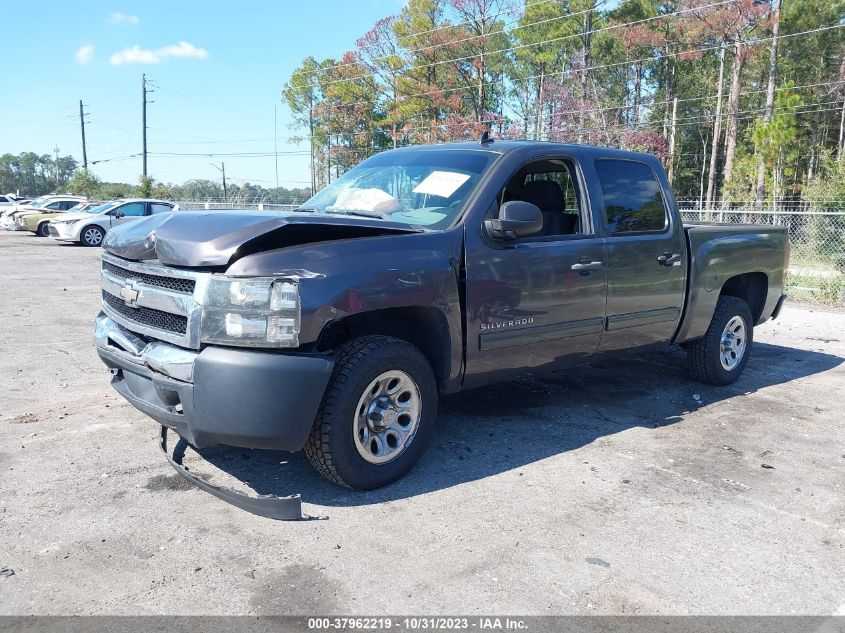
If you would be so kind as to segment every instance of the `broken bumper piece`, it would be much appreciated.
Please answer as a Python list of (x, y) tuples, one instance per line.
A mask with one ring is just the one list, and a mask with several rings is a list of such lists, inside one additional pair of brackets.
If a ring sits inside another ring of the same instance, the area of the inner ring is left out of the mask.
[(168, 451), (167, 444), (168, 430), (167, 426), (161, 426), (159, 446), (168, 461), (179, 474), (190, 483), (218, 498), (255, 515), (278, 520), (310, 520), (322, 518), (303, 515), (301, 509), (301, 498), (298, 494), (285, 497), (281, 497), (274, 495), (265, 495), (251, 496), (231, 488), (213, 484), (192, 472), (182, 463), (188, 443), (185, 439), (180, 437), (174, 448), (172, 456)]

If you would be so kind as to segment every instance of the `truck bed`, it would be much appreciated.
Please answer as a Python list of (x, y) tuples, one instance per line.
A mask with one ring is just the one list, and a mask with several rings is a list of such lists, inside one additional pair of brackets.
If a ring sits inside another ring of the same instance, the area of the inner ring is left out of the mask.
[(681, 343), (703, 336), (706, 331), (722, 289), (729, 280), (742, 274), (753, 282), (755, 278), (765, 284), (764, 296), (754, 311), (755, 323), (761, 322), (770, 316), (782, 294), (786, 262), (784, 255), (788, 250), (787, 228), (773, 225), (684, 222), (684, 228), (689, 256), (687, 286), (684, 314), (675, 337), (675, 342)]

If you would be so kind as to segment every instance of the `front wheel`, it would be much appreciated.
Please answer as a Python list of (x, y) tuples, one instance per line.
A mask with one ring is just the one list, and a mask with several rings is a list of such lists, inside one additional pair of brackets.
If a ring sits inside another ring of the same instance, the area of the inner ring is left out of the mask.
[(83, 229), (81, 233), (80, 239), (83, 245), (92, 247), (96, 247), (101, 245), (105, 235), (103, 230), (97, 226), (88, 226)]
[(436, 416), (437, 388), (432, 370), (425, 356), (414, 346), (402, 340), (386, 336), (365, 336), (351, 340), (337, 350), (335, 366), (305, 449), (309, 461), (323, 475), (334, 482), (347, 487), (368, 490), (386, 485), (400, 478), (410, 470), (422, 454), (432, 434)]
[(40, 237), (47, 237), (49, 234), (48, 222), (43, 222), (38, 226), (37, 231), (37, 235)]
[(721, 386), (733, 383), (741, 374), (746, 366), (753, 342), (753, 318), (748, 304), (740, 298), (731, 296), (722, 296), (718, 301), (711, 323), (704, 337), (688, 344), (687, 351), (690, 371), (697, 380), (710, 385)]

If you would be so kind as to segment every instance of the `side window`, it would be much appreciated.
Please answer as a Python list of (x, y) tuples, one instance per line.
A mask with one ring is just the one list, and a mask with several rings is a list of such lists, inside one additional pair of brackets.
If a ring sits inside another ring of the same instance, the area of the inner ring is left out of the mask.
[(0, 196), (0, 204), (6, 203), (10, 202), (8, 198), (4, 196)]
[(543, 215), (543, 228), (536, 237), (566, 236), (584, 234), (588, 225), (583, 219), (578, 183), (574, 167), (570, 161), (559, 159), (544, 159), (529, 164), (519, 169), (502, 191), (499, 198), (500, 204), (513, 200), (520, 200), (532, 203), (540, 209)]
[(45, 208), (51, 210), (62, 210), (64, 209), (63, 202), (55, 202), (50, 204), (45, 207)]
[(596, 159), (595, 166), (599, 179), (604, 205), (605, 221), (611, 233), (618, 234), (633, 232), (662, 231), (667, 225), (668, 219), (661, 187), (652, 169), (644, 163), (630, 160), (606, 159)]
[(172, 211), (171, 205), (160, 203), (151, 203), (151, 213), (154, 214), (163, 213)]
[(118, 211), (121, 211), (125, 217), (139, 217), (145, 215), (145, 211), (146, 203), (142, 202), (131, 202), (133, 203), (128, 203), (120, 207)]
[(68, 210), (78, 205), (80, 203), (77, 201), (64, 201), (62, 204), (61, 209), (66, 210)]

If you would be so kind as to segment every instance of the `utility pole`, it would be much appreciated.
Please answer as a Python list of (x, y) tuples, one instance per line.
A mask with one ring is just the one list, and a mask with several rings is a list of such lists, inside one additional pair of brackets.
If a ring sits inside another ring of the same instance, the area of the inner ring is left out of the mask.
[(145, 74), (142, 74), (142, 175), (145, 180), (147, 177), (147, 83)]
[(83, 167), (86, 172), (88, 168), (87, 153), (85, 133), (84, 113), (82, 99), (79, 102), (79, 108), (81, 131), (82, 146), (83, 160)]
[[(275, 167), (275, 171), (276, 189), (278, 190), (279, 187), (278, 168), (278, 148), (277, 141), (278, 143), (277, 134), (277, 107), (274, 103), (274, 147)], [(278, 196), (278, 191), (276, 193)]]
[(227, 187), (225, 171), (225, 163), (221, 161), (221, 166), (219, 167), (212, 163), (211, 165), (220, 171), (222, 175), (223, 193), (224, 198), (224, 202), (228, 200), (227, 191)]

